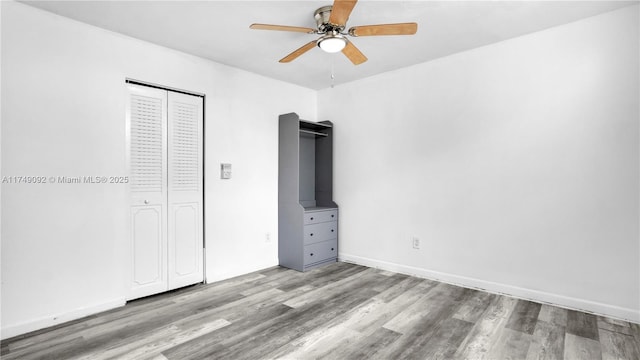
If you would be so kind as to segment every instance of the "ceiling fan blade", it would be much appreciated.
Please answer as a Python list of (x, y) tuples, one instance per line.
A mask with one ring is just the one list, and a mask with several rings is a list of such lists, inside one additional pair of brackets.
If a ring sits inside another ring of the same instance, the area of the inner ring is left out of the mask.
[(344, 26), (348, 20), (349, 16), (356, 4), (357, 0), (334, 0), (329, 19), (329, 23), (336, 25)]
[(367, 61), (367, 57), (350, 41), (348, 41), (346, 45), (342, 51), (345, 56), (355, 65), (358, 65)]
[(249, 26), (251, 29), (264, 30), (288, 31), (293, 32), (314, 33), (317, 31), (311, 28), (291, 26), (278, 25), (262, 24), (253, 24)]
[(412, 35), (416, 33), (418, 24), (413, 22), (411, 23), (383, 24), (377, 25), (356, 26), (349, 29), (349, 34), (353, 36), (368, 36), (391, 35)]
[(297, 49), (280, 60), (278, 61), (282, 63), (287, 63), (292, 61), (313, 48), (316, 46), (317, 40), (314, 40), (310, 42)]

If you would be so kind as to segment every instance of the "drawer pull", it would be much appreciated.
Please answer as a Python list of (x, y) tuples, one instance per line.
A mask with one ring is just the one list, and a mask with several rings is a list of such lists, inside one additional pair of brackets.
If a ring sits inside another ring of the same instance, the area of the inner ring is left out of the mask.
[(334, 251), (334, 248), (332, 246), (331, 250)]
[(334, 232), (334, 229), (331, 229), (331, 232)]
[(313, 256), (315, 254), (311, 253), (310, 252), (310, 256)]
[(335, 215), (333, 214), (331, 216), (333, 219)]
[(310, 220), (314, 220), (314, 217), (311, 217)]
[(313, 233), (310, 233), (310, 236), (313, 236)]

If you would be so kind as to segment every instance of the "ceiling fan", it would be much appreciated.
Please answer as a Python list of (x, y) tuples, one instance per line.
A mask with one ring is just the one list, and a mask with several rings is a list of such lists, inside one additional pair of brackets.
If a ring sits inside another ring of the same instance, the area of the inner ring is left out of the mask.
[(284, 57), (278, 62), (287, 63), (292, 61), (316, 46), (329, 53), (335, 53), (341, 51), (355, 66), (365, 62), (367, 58), (347, 37), (390, 35), (414, 35), (417, 31), (417, 23), (413, 22), (409, 23), (381, 24), (376, 25), (354, 26), (345, 31), (348, 18), (356, 4), (357, 0), (334, 0), (333, 5), (321, 7), (315, 11), (314, 15), (317, 25), (317, 29), (304, 27), (261, 24), (252, 24), (249, 28), (260, 30), (272, 30), (298, 32), (322, 35), (321, 37), (306, 44)]

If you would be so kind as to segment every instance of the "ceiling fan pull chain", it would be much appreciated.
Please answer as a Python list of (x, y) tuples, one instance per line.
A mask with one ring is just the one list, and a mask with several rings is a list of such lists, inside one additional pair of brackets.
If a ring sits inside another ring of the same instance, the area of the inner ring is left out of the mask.
[(331, 88), (334, 88), (335, 82), (334, 64), (335, 62), (332, 56), (331, 65)]

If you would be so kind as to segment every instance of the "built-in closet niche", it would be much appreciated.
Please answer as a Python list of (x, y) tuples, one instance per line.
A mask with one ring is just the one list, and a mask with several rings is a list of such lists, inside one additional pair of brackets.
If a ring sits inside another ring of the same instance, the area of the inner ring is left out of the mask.
[(279, 259), (280, 265), (301, 271), (305, 271), (325, 264), (337, 261), (338, 237), (338, 206), (333, 200), (333, 175), (332, 171), (333, 145), (333, 124), (329, 121), (313, 122), (300, 119), (296, 113), (280, 115), (279, 132)]

